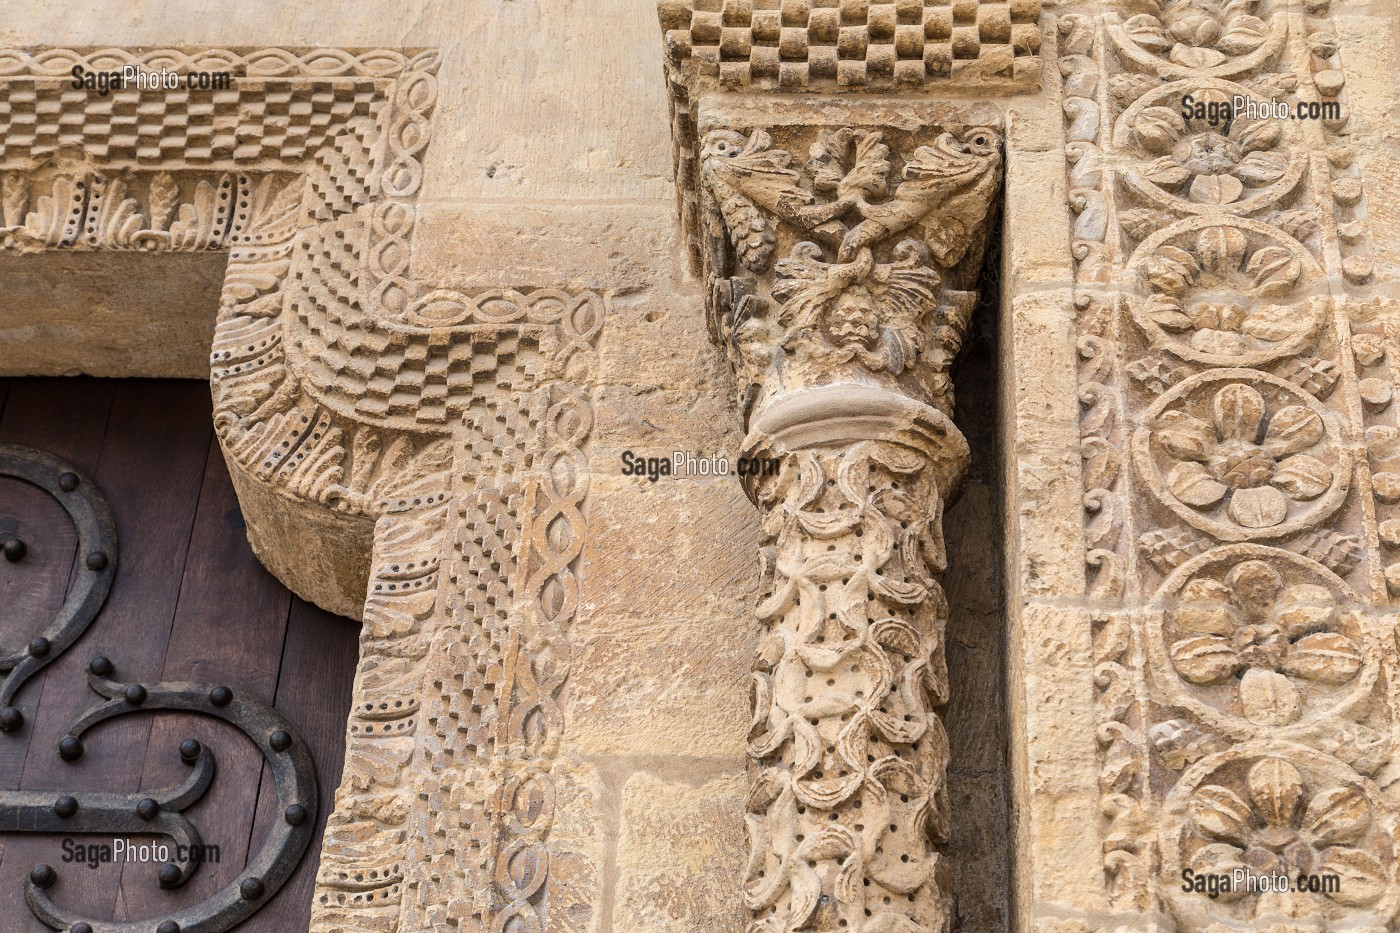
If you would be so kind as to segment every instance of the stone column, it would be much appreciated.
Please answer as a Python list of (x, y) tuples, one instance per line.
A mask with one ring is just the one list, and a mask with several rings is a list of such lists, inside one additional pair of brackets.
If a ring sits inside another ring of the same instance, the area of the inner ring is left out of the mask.
[[(717, 335), (731, 352), (747, 417), (746, 490), (763, 513), (764, 591), (756, 612), (765, 628), (754, 667), (748, 814), (751, 852), (744, 900), (762, 930), (947, 930), (951, 919), (951, 890), (936, 847), (947, 839), (947, 739), (937, 710), (948, 698), (943, 638), (948, 609), (938, 580), (946, 565), (941, 522), (944, 500), (956, 493), (968, 461), (967, 443), (951, 421), (951, 386), (945, 373), (967, 326), (973, 295), (943, 285), (949, 269), (980, 257), (980, 226), (1000, 183), (999, 138), (985, 127), (925, 131), (892, 150), (882, 130), (843, 126), (817, 129), (804, 172), (761, 131), (712, 130), (703, 138), (701, 209), (718, 211), (728, 240), (706, 253)], [(751, 199), (768, 196), (775, 209), (767, 213)], [(775, 178), (784, 192), (772, 199)]]
[[(762, 587), (757, 612), (763, 631), (754, 666), (747, 820), (751, 848), (743, 895), (755, 931), (947, 931), (954, 913), (950, 879), (940, 849), (949, 836), (946, 782), (949, 747), (939, 710), (948, 696), (943, 635), (948, 611), (940, 580), (946, 565), (941, 513), (957, 493), (969, 460), (968, 445), (953, 423), (949, 366), (960, 346), (976, 299), (975, 284), (1002, 175), (1000, 112), (989, 105), (954, 107), (914, 98), (842, 94), (881, 85), (881, 10), (812, 9), (804, 31), (793, 28), (788, 11), (705, 11), (662, 7), (672, 67), (681, 211), (692, 235), (692, 258), (706, 285), (711, 333), (731, 360), (746, 437), (740, 469), (747, 493), (762, 513)], [(887, 81), (921, 83), (936, 71), (936, 59), (898, 60), (892, 46)], [(807, 97), (765, 98), (744, 93), (758, 87), (820, 89), (829, 63), (831, 92)], [(826, 23), (866, 52), (860, 62), (822, 43)], [(767, 15), (784, 24), (785, 50), (763, 48)], [(752, 42), (746, 62), (727, 62), (746, 27)], [(914, 7), (920, 40), (937, 14)], [(790, 59), (800, 30), (809, 60), (799, 65)], [(705, 50), (711, 30), (719, 46)]]
[(938, 848), (949, 836), (945, 777), (949, 746), (937, 708), (948, 699), (943, 637), (948, 610), (939, 579), (946, 565), (941, 522), (944, 499), (955, 490), (967, 461), (967, 444), (943, 412), (897, 392), (850, 383), (800, 389), (764, 411), (750, 434), (752, 453), (778, 457), (779, 474), (748, 484), (763, 517), (764, 598), (756, 610), (765, 627), (753, 673), (753, 718), (749, 744), (751, 787), (747, 817), (751, 849), (744, 895), (760, 929), (947, 930), (952, 916), (951, 890)]

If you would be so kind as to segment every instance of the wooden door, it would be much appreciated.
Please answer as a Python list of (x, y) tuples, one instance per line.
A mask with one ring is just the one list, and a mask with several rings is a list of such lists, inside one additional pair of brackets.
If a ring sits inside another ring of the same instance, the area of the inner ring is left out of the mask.
[[(189, 772), (176, 751), (191, 736), (215, 753), (218, 772), (208, 792), (183, 814), (197, 827), (210, 857), (181, 888), (165, 891), (156, 880), (161, 863), (76, 860), (109, 838), (25, 833), (0, 834), (0, 928), (9, 933), (47, 932), (25, 904), (24, 883), (36, 863), (51, 864), (59, 879), (47, 892), (62, 908), (95, 921), (153, 918), (150, 927), (236, 881), (280, 814), (269, 769), (256, 747), (236, 729), (207, 717), (175, 712), (123, 716), (85, 735), (83, 757), (65, 763), (55, 749), (75, 718), (102, 700), (86, 684), (88, 664), (97, 655), (111, 659), (122, 682), (191, 681), (221, 685), (275, 705), (310, 747), (320, 788), (315, 836), (293, 876), (238, 930), (290, 933), (307, 929), (320, 834), (341, 771), (359, 626), (295, 598), (260, 566), (247, 543), (243, 520), (213, 433), (207, 384), (173, 380), (0, 379), (0, 443), (35, 447), (71, 463), (100, 487), (113, 511), (120, 552), (109, 596), (82, 638), (24, 685), (15, 702), (26, 718), (20, 729), (0, 736), (0, 802), (4, 791), (51, 791), (55, 797), (90, 791), (132, 793), (177, 785)], [(28, 483), (0, 477), (0, 535), (25, 542), (20, 560), (0, 559), (0, 653), (23, 650), (60, 607), (72, 576), (82, 569), (73, 524), (55, 498)]]

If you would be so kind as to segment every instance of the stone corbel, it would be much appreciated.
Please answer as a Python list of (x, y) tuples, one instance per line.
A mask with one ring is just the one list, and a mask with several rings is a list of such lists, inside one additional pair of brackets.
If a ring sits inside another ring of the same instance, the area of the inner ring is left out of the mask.
[[(989, 104), (955, 105), (899, 92), (962, 80), (987, 90), (1038, 81), (1036, 9), (1012, 4), (1006, 30), (1007, 54), (967, 52), (965, 20), (996, 16), (989, 5), (705, 3), (662, 3), (670, 69), (682, 222), (690, 235), (692, 265), (705, 282), (711, 335), (731, 360), (746, 437), (744, 455), (763, 467), (745, 477), (745, 489), (762, 514), (760, 644), (754, 666), (747, 820), (751, 853), (742, 894), (756, 931), (947, 931), (952, 921), (952, 893), (943, 853), (950, 821), (945, 783), (949, 752), (939, 708), (946, 702), (943, 508), (959, 491), (970, 453), (953, 421), (950, 371), (976, 302), (975, 287), (1002, 181), (1001, 113)], [(937, 43), (945, 28), (956, 54), (945, 64)]]

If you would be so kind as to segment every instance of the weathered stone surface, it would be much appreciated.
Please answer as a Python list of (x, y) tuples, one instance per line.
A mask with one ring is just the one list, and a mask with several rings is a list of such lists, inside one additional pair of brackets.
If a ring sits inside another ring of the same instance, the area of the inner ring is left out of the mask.
[[(1391, 361), (1400, 349), (1400, 144), (1393, 139), (1397, 20), (1393, 3), (1038, 3), (665, 0), (614, 0), (298, 8), (178, 11), (100, 0), (85, 13), (32, 3), (7, 11), (0, 68), (0, 371), (213, 377), (219, 430), (258, 554), (296, 591), (366, 624), (345, 778), (328, 832), (315, 929), (329, 933), (544, 930), (910, 929), (1065, 932), (1392, 929), (1400, 902), (1392, 605), (1400, 589), (1400, 456)], [(248, 66), (204, 147), (199, 115), (164, 97), (64, 95), (67, 60), (37, 61), (41, 47), (230, 56)], [(1179, 869), (1231, 865), (1234, 859), (1345, 874), (1341, 896), (1211, 898), (1180, 893)], [(778, 459), (777, 477), (621, 477), (622, 452), (668, 458), (673, 451)], [(1321, 120), (1237, 120), (1230, 129), (1179, 113), (1184, 94), (1215, 104), (1236, 93), (1339, 106)], [(894, 858), (949, 862), (957, 912), (942, 873), (897, 879)], [(987, 356), (983, 377), (949, 367), (962, 342)], [(860, 812), (922, 805), (869, 833)], [(136, 133), (114, 133), (104, 114), (139, 110)], [(914, 683), (879, 708), (895, 669)], [(247, 217), (219, 213), (220, 192), (247, 206)], [(943, 514), (972, 461), (966, 497)]]
[[(747, 693), (755, 633), (728, 617), (734, 608), (722, 600), (699, 602), (695, 614), (666, 615), (663, 610), (624, 614), (615, 610), (602, 617), (608, 624), (591, 624), (589, 615), (580, 620), (576, 636), (578, 667), (568, 693), (570, 715), (588, 727), (571, 732), (570, 745), (586, 755), (650, 754), (715, 756), (740, 761), (749, 714)], [(691, 590), (682, 580), (672, 584)]]
[[(740, 884), (744, 841), (742, 826), (745, 791), (743, 778), (735, 775), (696, 785), (643, 772), (633, 776), (622, 789), (615, 929), (631, 931), (652, 930), (661, 933), (683, 933), (697, 929), (738, 929), (743, 923), (742, 904), (731, 895)], [(701, 826), (710, 828), (704, 833), (695, 832)]]
[(53, 252), (22, 256), (0, 252), (0, 281), (4, 281), (5, 297), (0, 304), (0, 369), (14, 375), (174, 376), (205, 379), (225, 258), (217, 254), (162, 256)]
[(1003, 433), (1007, 523), (1005, 549), (1012, 603), (1048, 596), (1074, 596), (1084, 591), (1082, 520), (1085, 505), (1082, 480), (1076, 474), (1083, 460), (1078, 438), (1080, 405), (1074, 372), (1078, 354), (1071, 293), (1068, 289), (1005, 295), (1002, 323), (1001, 391), (1008, 424), (1017, 428)]
[(1017, 848), (1018, 890), (1022, 898), (1086, 910), (1102, 907), (1102, 864), (1084, 857), (1099, 846), (1101, 817), (1095, 800), (1098, 770), (1092, 757), (1098, 739), (1080, 725), (1094, 714), (1094, 667), (1089, 613), (1032, 602), (1021, 606), (1009, 639), (1010, 715), (1012, 735), (1023, 737), (1011, 747), (1017, 838), (1025, 843)]

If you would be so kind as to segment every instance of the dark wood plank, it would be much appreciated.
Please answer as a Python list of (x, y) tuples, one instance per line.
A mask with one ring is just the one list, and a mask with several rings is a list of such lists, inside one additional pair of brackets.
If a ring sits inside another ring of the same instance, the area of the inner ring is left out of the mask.
[[(45, 631), (64, 605), (77, 542), (76, 530), (62, 505), (47, 492), (24, 481), (12, 478), (0, 478), (0, 538), (15, 536), (25, 543), (26, 553), (18, 563), (0, 558), (0, 638), (0, 651), (7, 655), (23, 650), (32, 638)], [(28, 752), (29, 728), (0, 737), (0, 788), (17, 789)], [(32, 721), (42, 690), (44, 672), (40, 672), (17, 696), (17, 705)]]
[[(61, 871), (54, 898), (69, 908), (100, 919), (151, 918), (196, 902), (242, 872), (251, 847), (260, 847), (277, 814), (272, 784), (254, 747), (232, 728), (194, 716), (135, 716), (92, 732), (84, 759), (73, 765), (61, 764), (53, 747), (71, 719), (95, 700), (84, 684), (85, 665), (98, 653), (114, 659), (121, 679), (222, 682), (273, 701), (312, 746), (322, 790), (317, 839), (287, 887), (239, 931), (281, 933), (307, 928), (319, 849), (319, 835), (340, 777), (358, 639), (357, 625), (296, 600), (256, 562), (210, 424), (208, 390), (203, 383), (44, 379), (0, 381), (0, 439), (29, 444), (67, 458), (94, 477), (112, 503), (121, 536), (122, 560), (109, 603), (86, 637), (27, 688), (21, 699), (39, 706), (34, 720), (15, 742), (0, 735), (0, 778), (7, 750), (14, 759), (10, 785), (70, 792), (89, 788), (125, 792), (165, 786), (185, 776), (174, 749), (183, 738), (195, 736), (215, 751), (220, 771), (211, 791), (187, 814), (220, 852), (220, 864), (204, 866), (188, 886), (174, 894), (157, 889), (154, 865), (103, 865), (95, 870), (61, 863), (61, 836), (0, 836), (0, 928), (6, 933), (48, 933), (22, 902), (22, 879), (35, 862), (48, 861)], [(61, 508), (36, 491), (40, 499), (24, 505), (27, 522), (49, 527), (44, 564), (31, 563), (23, 587), (32, 608), (40, 608), (39, 570), (59, 603), (72, 565), (56, 557), (65, 523), (41, 511)], [(22, 496), (0, 481), (0, 520), (19, 509)], [(1, 607), (11, 580), (0, 566)], [(0, 627), (0, 640), (30, 636)], [(77, 842), (111, 842), (93, 837), (74, 837)], [(12, 616), (0, 610), (1, 627)]]
[(118, 383), (104, 380), (54, 378), (10, 379), (3, 420), (0, 424), (0, 441), (36, 447), (75, 464), (78, 468), (90, 473), (96, 470)]
[[(249, 922), (250, 933), (273, 933), (308, 929), (321, 838), (342, 771), (354, 673), (358, 659), (359, 624), (297, 599), (292, 606), (275, 705), (294, 724), (310, 748), (315, 762), (320, 793), (316, 835), (305, 858), (276, 898)], [(281, 818), (269, 769), (264, 765), (251, 852), (257, 852), (272, 825)]]
[[(131, 793), (138, 789), (150, 730), (150, 716), (124, 717), (89, 734), (86, 754), (76, 763), (62, 763), (52, 751), (72, 720), (96, 698), (85, 686), (85, 669), (90, 658), (101, 653), (113, 659), (122, 679), (152, 679), (161, 673), (212, 433), (208, 389), (200, 383), (163, 380), (118, 382), (94, 478), (112, 503), (122, 552), (117, 576), (106, 606), (86, 637), (49, 668), (43, 700), (34, 724), (22, 784), (25, 789), (100, 790)], [(95, 870), (63, 865), (54, 897), (69, 908), (97, 917), (111, 917), (122, 866), (108, 863)], [(28, 918), (28, 911), (18, 897), (18, 877), (39, 861), (56, 863), (61, 853), (55, 837), (26, 836), (10, 840), (0, 872), (0, 912)], [(48, 448), (65, 445), (61, 436)]]
[[(30, 552), (20, 565), (11, 565), (14, 580), (2, 605), (7, 607), (5, 638), (22, 644), (44, 627), (63, 601), (71, 569), (76, 532), (61, 505), (49, 495), (22, 481), (10, 480), (0, 493), (0, 515), (8, 515), (15, 528), (6, 528), (0, 517), (0, 532), (22, 529)], [(92, 380), (41, 379), (17, 381), (7, 417), (0, 411), (0, 442), (33, 447), (65, 459), (90, 475), (96, 468), (115, 390), (113, 383), (94, 384)], [(0, 743), (0, 782), (8, 772), (6, 765), (16, 759), (21, 763), (28, 730), (11, 737), (18, 741)], [(31, 681), (21, 696), (22, 703), (37, 705), (43, 689), (43, 673)], [(5, 399), (9, 398), (11, 380), (2, 380)], [(42, 585), (37, 577), (42, 567)]]
[[(290, 593), (257, 562), (246, 540), (246, 528), (216, 440), (211, 442), (196, 520), (161, 679), (221, 684), (270, 703), (275, 695), (291, 598)], [(175, 751), (184, 738), (197, 738), (216, 755), (218, 776), (209, 793), (188, 812), (206, 843), (219, 846), (220, 863), (203, 865), (189, 883), (176, 892), (160, 890), (152, 881), (157, 866), (128, 865), (123, 872), (122, 895), (129, 919), (157, 918), (182, 905), (195, 905), (237, 877), (244, 864), (263, 762), (256, 748), (236, 731), (204, 717), (165, 713), (154, 720), (142, 777), (142, 788), (154, 789), (178, 784), (186, 772)]]
[[(63, 458), (90, 476), (96, 472), (117, 386), (109, 381), (52, 379), (12, 380), (7, 388), (4, 416), (0, 423), (0, 442), (27, 445)], [(47, 706), (42, 699), (66, 688), (48, 689), (51, 677), (60, 684), (69, 674), (60, 670), (63, 658), (30, 680), (17, 697), (20, 705), (30, 715), (23, 730), (0, 738), (0, 786), (10, 789), (20, 787), (28, 760), (42, 757), (56, 762), (52, 744), (44, 745), (36, 739), (35, 727)], [(23, 483), (7, 485), (18, 512), (21, 501), (33, 507), (27, 514), (41, 524), (30, 546), (40, 553), (52, 551), (59, 568), (55, 570), (54, 583), (61, 576), (65, 592), (71, 571), (75, 533), (58, 503)], [(31, 920), (21, 894), (21, 881), (35, 861), (56, 858), (58, 840), (52, 839), (37, 849), (23, 840), (0, 837), (0, 915)], [(6, 616), (6, 624), (24, 630), (21, 641), (45, 625), (48, 619), (18, 611)], [(63, 592), (57, 593), (55, 606), (42, 599), (28, 608), (41, 612), (62, 604)], [(60, 552), (66, 551), (69, 559), (65, 568)], [(82, 651), (86, 637), (73, 648)]]

